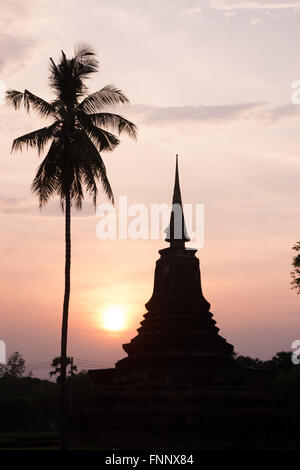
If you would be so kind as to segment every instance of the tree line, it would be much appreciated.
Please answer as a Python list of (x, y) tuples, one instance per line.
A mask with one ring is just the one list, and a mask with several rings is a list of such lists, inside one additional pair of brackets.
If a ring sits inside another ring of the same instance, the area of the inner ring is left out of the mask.
[[(25, 360), (20, 352), (15, 352), (9, 356), (6, 364), (0, 364), (0, 432), (9, 432), (58, 431), (59, 428), (60, 416), (59, 404), (60, 400), (60, 385), (61, 375), (60, 358), (55, 357), (49, 366), (53, 369), (49, 372), (49, 377), (57, 377), (55, 382), (48, 380), (34, 377), (31, 371), (27, 369)], [(71, 364), (71, 357), (66, 361), (69, 365), (69, 374), (67, 374), (67, 389), (69, 407), (68, 414), (79, 412), (80, 403), (92, 392), (92, 383), (86, 371), (77, 372), (76, 366)]]
[[(0, 432), (58, 431), (60, 422), (59, 403), (60, 382), (61, 378), (60, 357), (55, 357), (50, 365), (52, 369), (48, 377), (56, 377), (56, 381), (44, 380), (34, 377), (31, 372), (27, 369), (25, 360), (19, 352), (14, 352), (8, 359), (7, 364), (0, 366)], [(270, 381), (269, 386), (270, 396), (274, 396), (280, 400), (286, 412), (295, 416), (300, 420), (300, 365), (294, 365), (291, 360), (291, 352), (282, 351), (277, 353), (269, 360), (264, 361), (257, 358), (235, 354), (234, 359), (241, 368), (245, 369), (266, 371), (270, 371)], [(88, 375), (87, 371), (78, 372), (75, 364), (68, 357), (69, 371), (67, 378), (67, 389), (69, 408), (67, 412), (71, 415), (79, 410), (83, 400), (87, 399), (93, 391), (93, 384)]]

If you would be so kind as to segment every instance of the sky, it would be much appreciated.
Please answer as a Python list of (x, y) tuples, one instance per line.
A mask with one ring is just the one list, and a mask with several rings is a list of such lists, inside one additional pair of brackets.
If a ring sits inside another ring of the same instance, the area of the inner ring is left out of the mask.
[[(200, 259), (203, 289), (222, 336), (232, 343), (239, 354), (268, 359), (281, 350), (289, 350), (293, 340), (300, 338), (300, 314), (299, 297), (290, 287), (291, 262), (294, 255), (292, 247), (300, 238), (299, 174), (300, 170), (300, 106), (292, 102), (292, 83), (300, 78), (300, 57), (297, 45), (300, 40), (300, 1), (210, 0), (206, 1), (172, 0), (59, 1), (55, 0), (0, 0), (0, 79), (7, 88), (27, 89), (48, 100), (52, 97), (48, 84), (49, 56), (58, 61), (62, 49), (71, 57), (74, 44), (81, 41), (90, 44), (99, 56), (100, 70), (88, 83), (91, 93), (109, 83), (121, 88), (131, 100), (120, 112), (138, 125), (138, 140), (133, 141), (123, 135), (118, 149), (102, 154), (115, 197), (127, 196), (129, 204), (171, 203), (174, 178), (175, 154), (179, 154), (180, 178), (183, 202), (204, 205), (204, 244), (197, 254)], [(35, 151), (10, 154), (12, 139), (44, 125), (34, 113), (17, 112), (0, 104), (0, 299), (0, 338), (6, 342), (7, 352), (20, 351), (34, 374), (46, 378), (48, 371), (46, 364), (59, 353), (64, 277), (64, 219), (55, 197), (42, 212), (30, 188), (39, 160)], [(133, 337), (146, 311), (144, 305), (152, 294), (154, 270), (159, 250), (167, 246), (163, 240), (99, 240), (95, 234), (99, 219), (87, 197), (82, 212), (73, 210), (72, 231), (72, 280), (68, 353), (78, 359), (79, 366), (108, 366), (126, 355), (121, 346)], [(103, 312), (111, 305), (123, 306), (126, 316), (125, 328), (115, 332), (104, 330), (101, 320)], [(107, 202), (101, 194), (98, 203)]]

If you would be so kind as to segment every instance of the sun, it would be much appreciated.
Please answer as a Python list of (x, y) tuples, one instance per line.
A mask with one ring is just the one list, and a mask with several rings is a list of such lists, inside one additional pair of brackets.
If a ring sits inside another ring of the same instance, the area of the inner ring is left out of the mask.
[(102, 323), (104, 328), (111, 331), (115, 331), (122, 330), (125, 324), (125, 312), (123, 307), (118, 305), (110, 305), (105, 308), (102, 314)]

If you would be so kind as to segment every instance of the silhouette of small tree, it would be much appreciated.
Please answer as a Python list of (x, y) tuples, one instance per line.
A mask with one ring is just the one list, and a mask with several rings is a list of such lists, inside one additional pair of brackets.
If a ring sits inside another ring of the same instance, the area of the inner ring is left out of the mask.
[[(292, 281), (291, 282), (292, 289), (296, 289), (298, 294), (300, 294), (300, 253), (293, 257), (292, 265), (294, 269), (295, 270), (291, 272)], [(300, 250), (300, 242), (298, 242), (291, 248), (293, 249), (297, 252), (299, 252)]]
[[(51, 366), (53, 369), (49, 374), (50, 377), (56, 376), (56, 382), (60, 384), (61, 372), (61, 359), (60, 357), (56, 357), (51, 361)], [(69, 377), (72, 377), (77, 371), (77, 366), (73, 364), (73, 361), (71, 357), (67, 357), (66, 364), (67, 362), (67, 369), (69, 365), (69, 374), (68, 372)]]
[(24, 376), (26, 371), (25, 360), (20, 352), (15, 351), (15, 352), (10, 355), (8, 359), (6, 364), (2, 365), (1, 363), (0, 368), (0, 376), (10, 376), (16, 378), (20, 378)]

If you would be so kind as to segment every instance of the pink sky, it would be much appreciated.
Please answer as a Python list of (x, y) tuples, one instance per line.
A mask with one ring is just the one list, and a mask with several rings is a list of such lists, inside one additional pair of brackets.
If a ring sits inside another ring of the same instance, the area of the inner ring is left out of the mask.
[[(57, 61), (61, 49), (72, 55), (74, 42), (84, 41), (93, 46), (100, 57), (101, 70), (89, 83), (92, 92), (110, 82), (124, 90), (133, 104), (122, 111), (139, 126), (138, 142), (129, 141), (125, 136), (117, 150), (103, 155), (115, 196), (126, 195), (131, 203), (170, 203), (173, 184), (175, 154), (179, 152), (181, 188), (184, 202), (205, 204), (205, 245), (198, 253), (201, 262), (203, 288), (221, 332), (239, 353), (268, 358), (280, 350), (289, 350), (292, 340), (300, 338), (300, 316), (299, 297), (289, 287), (293, 244), (300, 239), (299, 173), (300, 167), (300, 107), (291, 103), (291, 83), (300, 77), (299, 41), (300, 1), (211, 0), (206, 2), (167, 0), (64, 1), (30, 0), (25, 2), (0, 0), (0, 78), (9, 88), (24, 89), (51, 99), (47, 86), (48, 62), (50, 55)], [(1, 303), (0, 336), (7, 344), (8, 352), (21, 351), (28, 364), (50, 361), (59, 352), (60, 330), (64, 276), (64, 221), (56, 199), (42, 213), (29, 189), (39, 159), (33, 151), (9, 155), (13, 138), (43, 125), (39, 118), (0, 105), (0, 247), (1, 253), (0, 286)], [(124, 355), (121, 345), (133, 337), (145, 311), (144, 305), (151, 295), (157, 250), (167, 245), (161, 241), (100, 241), (96, 236), (97, 217), (92, 213), (89, 200), (81, 214), (75, 212), (72, 224), (72, 286), (70, 316), (69, 354), (94, 361), (112, 363)], [(121, 332), (113, 333), (101, 329), (100, 315), (107, 304), (124, 304), (127, 316), (127, 328)], [(33, 369), (34, 374), (44, 376), (48, 371)]]

